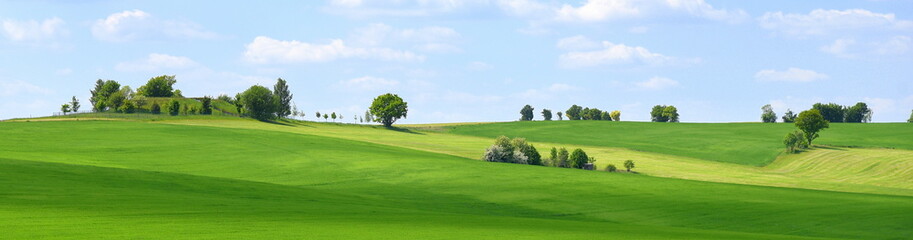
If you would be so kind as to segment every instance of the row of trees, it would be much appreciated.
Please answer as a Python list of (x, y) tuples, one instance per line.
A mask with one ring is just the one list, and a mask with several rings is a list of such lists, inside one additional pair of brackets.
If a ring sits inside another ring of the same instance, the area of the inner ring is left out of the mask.
[(677, 112), (677, 108), (671, 105), (668, 106), (664, 105), (655, 105), (651, 110), (651, 122), (679, 122), (679, 115)]
[[(830, 122), (864, 123), (870, 122), (873, 112), (864, 102), (859, 102), (852, 106), (842, 106), (835, 103), (829, 103), (825, 104), (819, 103), (815, 103), (812, 107), (812, 109), (818, 110), (824, 119)], [(761, 116), (762, 122), (768, 123), (772, 123), (776, 122), (777, 117), (770, 104), (762, 105), (762, 114)], [(782, 117), (783, 123), (791, 123), (795, 121), (797, 117), (789, 108), (787, 111)]]
[[(572, 105), (568, 110), (563, 113), (561, 112), (557, 112), (558, 120), (563, 120), (564, 115), (570, 120), (597, 120), (616, 121), (620, 121), (621, 112), (617, 110), (610, 112), (601, 110), (597, 108), (586, 108), (576, 105)], [(521, 116), (519, 121), (530, 121), (535, 117), (533, 113), (534, 109), (531, 105), (525, 105), (520, 112)], [(543, 109), (541, 113), (545, 121), (551, 121), (553, 116), (551, 110), (547, 109)]]

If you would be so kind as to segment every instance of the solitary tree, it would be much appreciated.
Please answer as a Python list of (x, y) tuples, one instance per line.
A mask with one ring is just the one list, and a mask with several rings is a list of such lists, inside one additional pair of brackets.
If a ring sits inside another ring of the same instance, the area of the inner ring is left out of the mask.
[(775, 123), (777, 117), (770, 104), (765, 104), (767, 105), (762, 106), (762, 114), (761, 116), (762, 122), (767, 123)]
[(578, 168), (583, 169), (587, 162), (588, 162), (589, 158), (585, 152), (582, 149), (578, 148), (571, 152), (571, 153), (568, 159), (568, 164), (570, 168)]
[(397, 119), (407, 117), (408, 107), (406, 102), (396, 94), (386, 93), (388, 94), (381, 95), (375, 98), (370, 108), (371, 114), (375, 116), (374, 121), (382, 123), (386, 127), (390, 127)]
[(276, 117), (277, 102), (271, 91), (265, 87), (258, 85), (252, 86), (241, 94), (241, 100), (243, 103), (244, 110), (246, 114), (258, 120), (264, 121), (272, 119)]
[(520, 121), (530, 121), (532, 120), (534, 115), (533, 112), (534, 108), (529, 105), (525, 105), (521, 110), (520, 112), (521, 116)]
[(65, 115), (69, 112), (70, 112), (70, 104), (64, 104), (61, 106), (61, 110), (64, 116)]
[(552, 119), (552, 114), (551, 110), (547, 109), (543, 109), (541, 113), (542, 113), (543, 119), (546, 121), (551, 121)]
[(274, 86), (273, 94), (277, 101), (278, 101), (276, 113), (278, 117), (288, 117), (291, 113), (291, 103), (293, 95), (290, 92), (288, 88), (287, 82), (281, 78), (278, 78), (277, 82)]
[(783, 122), (786, 123), (793, 123), (797, 117), (795, 113), (793, 113), (789, 108), (784, 114), (782, 117)]
[(803, 132), (799, 131), (796, 131), (789, 133), (785, 136), (784, 140), (784, 144), (786, 147), (788, 153), (794, 153), (800, 148), (807, 148), (807, 143), (804, 137)]
[(167, 76), (169, 75), (163, 75), (161, 76), (154, 77), (148, 80), (147, 84), (142, 86), (137, 89), (138, 94), (149, 97), (171, 97), (175, 96), (173, 86), (176, 82), (175, 75)]
[(563, 120), (563, 113), (561, 112), (557, 112), (558, 120)]
[(610, 117), (615, 121), (620, 121), (620, 118), (621, 112), (617, 110), (610, 112)]
[(813, 140), (819, 136), (818, 132), (825, 128), (829, 128), (829, 121), (825, 120), (824, 118), (817, 109), (812, 109), (801, 112), (795, 122), (796, 127), (803, 131), (805, 139), (810, 147)]
[(322, 117), (322, 116), (320, 112), (318, 111), (314, 113), (316, 114), (315, 115), (318, 121), (320, 120), (318, 119)]
[(74, 96), (73, 96), (70, 103), (69, 102), (70, 106), (71, 112), (75, 112), (74, 113), (78, 112), (78, 111), (81, 106), (78, 99)]
[(635, 168), (635, 165), (633, 161), (631, 160), (626, 160), (623, 164), (625, 168), (626, 168), (628, 172), (631, 172), (631, 169)]

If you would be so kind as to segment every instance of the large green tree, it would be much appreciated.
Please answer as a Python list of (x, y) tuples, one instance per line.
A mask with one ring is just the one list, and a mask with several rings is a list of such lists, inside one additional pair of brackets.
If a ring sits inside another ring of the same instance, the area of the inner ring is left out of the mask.
[(100, 112), (104, 111), (108, 109), (107, 103), (108, 97), (121, 89), (121, 85), (117, 82), (113, 80), (108, 80), (104, 81), (100, 79), (96, 82), (95, 88), (90, 91), (92, 95), (90, 101), (93, 105), (93, 111)]
[(846, 108), (845, 118), (845, 122), (853, 123), (871, 122), (872, 110), (868, 108), (866, 103), (862, 102), (859, 102), (853, 106), (851, 106)]
[(142, 86), (137, 89), (137, 94), (148, 97), (171, 97), (175, 96), (173, 86), (176, 82), (176, 75), (163, 75), (149, 79), (146, 84)]
[(570, 120), (580, 120), (581, 118), (581, 113), (584, 109), (580, 106), (576, 105), (572, 105), (569, 109), (564, 112), (565, 116)]
[(669, 122), (679, 122), (679, 115), (676, 107), (669, 105), (671, 106), (667, 106), (663, 109), (662, 116)]
[(278, 78), (277, 82), (274, 86), (273, 94), (278, 102), (276, 113), (279, 117), (287, 117), (292, 113), (291, 108), (291, 104), (293, 95), (290, 92), (288, 88), (287, 82), (281, 78)]
[(265, 87), (258, 85), (254, 85), (241, 94), (240, 99), (244, 108), (244, 112), (251, 117), (263, 121), (274, 119), (276, 115), (277, 102), (272, 92)]
[(406, 102), (396, 94), (389, 93), (378, 96), (374, 99), (369, 109), (372, 115), (374, 115), (374, 121), (382, 123), (386, 127), (390, 127), (398, 119), (407, 117), (408, 107)]
[(668, 118), (663, 114), (664, 111), (667, 106), (663, 105), (655, 105), (651, 110), (651, 121), (654, 122), (667, 122)]
[(812, 109), (801, 112), (796, 119), (795, 124), (796, 127), (803, 131), (805, 140), (806, 140), (809, 146), (811, 146), (813, 140), (819, 136), (818, 132), (824, 129), (829, 127), (829, 121), (825, 119), (817, 109)]
[(534, 109), (533, 107), (529, 105), (525, 105), (520, 111), (521, 116), (520, 121), (530, 121), (532, 120), (534, 115), (533, 111)]

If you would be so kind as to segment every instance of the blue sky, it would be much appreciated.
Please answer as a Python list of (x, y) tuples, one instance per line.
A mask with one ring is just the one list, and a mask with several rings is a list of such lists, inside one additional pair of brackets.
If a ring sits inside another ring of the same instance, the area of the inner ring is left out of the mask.
[(409, 117), (399, 122), (413, 123), (517, 120), (523, 104), (535, 106), (536, 120), (542, 108), (564, 111), (572, 104), (622, 112), (622, 120), (648, 121), (650, 108), (657, 104), (677, 106), (683, 122), (731, 122), (760, 121), (761, 105), (772, 104), (776, 113), (808, 109), (814, 102), (833, 102), (847, 106), (863, 100), (874, 110), (873, 122), (905, 122), (913, 108), (913, 1), (796, 1), (608, 0), (548, 1), (520, 0), (376, 1), (343, 0), (337, 1), (276, 1), (242, 4), (218, 1), (0, 1), (0, 119), (49, 115), (75, 95), (88, 110), (89, 91), (96, 79), (114, 79), (135, 89), (156, 75), (177, 75), (177, 87), (187, 96), (234, 94), (256, 84), (272, 87), (277, 77), (288, 80), (297, 106), (312, 120), (314, 111), (340, 113), (349, 121), (365, 112), (374, 96), (388, 92), (400, 94), (410, 105)]

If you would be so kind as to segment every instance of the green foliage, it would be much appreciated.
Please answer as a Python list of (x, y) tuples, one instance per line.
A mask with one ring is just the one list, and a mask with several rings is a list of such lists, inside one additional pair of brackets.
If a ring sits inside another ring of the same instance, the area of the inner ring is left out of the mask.
[(273, 94), (278, 102), (276, 112), (277, 117), (288, 117), (291, 113), (291, 105), (293, 94), (291, 94), (286, 81), (281, 78), (278, 78), (277, 82), (274, 86)]
[(662, 114), (663, 118), (667, 119), (668, 122), (679, 122), (679, 115), (677, 112), (677, 108), (673, 106), (669, 105), (671, 106), (666, 106), (663, 110)]
[(613, 111), (610, 114), (611, 119), (613, 119), (615, 121), (621, 121), (620, 116), (621, 116), (621, 112), (617, 110)]
[(588, 163), (589, 157), (582, 149), (578, 148), (572, 151), (570, 155), (567, 161), (568, 161), (568, 167), (571, 168), (576, 168), (581, 169)]
[(178, 89), (176, 89), (175, 91), (174, 89), (173, 97), (182, 98), (184, 98), (183, 94), (182, 96), (182, 91)]
[(550, 150), (550, 152), (548, 160), (548, 166), (558, 167), (559, 165), (557, 149), (554, 147), (553, 146)]
[(789, 108), (784, 114), (782, 117), (783, 122), (786, 123), (793, 123), (797, 117), (795, 113), (793, 113)]
[(161, 105), (156, 103), (152, 103), (151, 107), (150, 108), (150, 113), (155, 114), (160, 114), (161, 112)]
[(635, 168), (635, 162), (634, 164), (633, 160), (626, 160), (623, 164), (626, 169), (627, 172), (631, 172), (631, 169)]
[(70, 108), (70, 110), (75, 113), (76, 112), (78, 112), (81, 106), (79, 100), (74, 96), (73, 96), (70, 103), (69, 102)]
[[(90, 91), (92, 95), (90, 101), (93, 105), (93, 111), (100, 112), (106, 111), (110, 107), (108, 99), (111, 95), (117, 92), (121, 89), (121, 85), (117, 82), (113, 80), (109, 80), (103, 81), (100, 79), (97, 81), (94, 89)], [(112, 106), (116, 109), (117, 106)]]
[(617, 167), (613, 164), (609, 164), (605, 167), (605, 171), (610, 172), (615, 172), (617, 171)]
[(816, 103), (813, 105), (813, 109), (818, 110), (823, 119), (835, 123), (844, 122), (846, 113), (846, 107), (833, 103), (824, 104), (820, 103)]
[(565, 111), (565, 114), (569, 120), (581, 120), (581, 113), (583, 110), (583, 108), (577, 105), (572, 105), (569, 109)]
[(172, 97), (176, 96), (173, 86), (176, 82), (175, 75), (167, 76), (169, 75), (164, 75), (150, 78), (146, 84), (137, 89), (138, 95), (149, 97)]
[(112, 94), (106, 98), (106, 106), (116, 111), (119, 111), (119, 109), (124, 103), (128, 101), (124, 91), (117, 91)]
[(612, 121), (612, 119), (610, 113), (606, 111), (602, 111), (601, 114), (601, 119), (599, 120)]
[(200, 114), (207, 115), (211, 115), (212, 113), (212, 98), (208, 96), (204, 96), (201, 100), (201, 104), (202, 104), (200, 111)]
[(491, 162), (500, 162), (535, 165), (543, 165), (540, 155), (533, 145), (529, 144), (524, 138), (517, 138), (511, 139), (505, 136), (499, 136), (495, 141), (495, 143), (485, 150), (482, 159)]
[(175, 99), (173, 99), (169, 101), (167, 105), (167, 111), (171, 116), (175, 116), (179, 114), (181, 109), (181, 105), (179, 101)]
[(379, 96), (374, 99), (369, 109), (371, 114), (375, 116), (374, 121), (382, 123), (386, 127), (390, 127), (397, 119), (407, 117), (408, 107), (406, 102), (396, 94), (387, 93)]
[(567, 149), (563, 147), (559, 149), (558, 154), (557, 167), (567, 168), (570, 167), (569, 158), (569, 153)]
[(666, 105), (655, 105), (651, 110), (651, 121), (654, 122), (667, 122), (669, 121), (668, 117), (664, 114), (664, 110), (666, 109)]
[(829, 127), (829, 121), (825, 119), (817, 109), (810, 109), (812, 110), (807, 110), (800, 113), (795, 122), (795, 126), (804, 132), (804, 136), (809, 146), (813, 143), (811, 142), (818, 137), (818, 132), (824, 129)]
[(548, 109), (543, 109), (541, 113), (545, 121), (551, 121), (552, 119), (552, 111)]
[(134, 105), (133, 101), (125, 101), (117, 110), (122, 113), (134, 113), (136, 109), (135, 105)]
[(337, 114), (334, 112), (331, 113), (331, 118), (335, 121), (337, 118)]
[(859, 102), (853, 106), (846, 108), (845, 122), (852, 123), (861, 123), (866, 122), (866, 123), (871, 121), (872, 114), (872, 110), (868, 108), (866, 103), (862, 102)]
[(271, 91), (265, 87), (258, 85), (254, 85), (242, 93), (240, 99), (244, 108), (244, 113), (255, 119), (263, 121), (274, 119), (276, 117), (277, 101)]
[(70, 106), (70, 104), (63, 104), (61, 107), (61, 112), (65, 115), (71, 111)]
[(520, 111), (521, 116), (520, 121), (530, 121), (532, 120), (534, 116), (533, 112), (534, 108), (529, 105), (525, 105)]
[(762, 114), (761, 116), (762, 122), (767, 123), (775, 123), (777, 118), (777, 117), (770, 104), (765, 104), (767, 105), (762, 106)]
[(807, 142), (804, 137), (804, 133), (800, 131), (794, 131), (787, 134), (785, 137), (783, 142), (785, 146), (788, 153), (796, 153), (799, 149), (803, 149), (808, 147)]
[(558, 120), (563, 120), (563, 112), (557, 112)]

